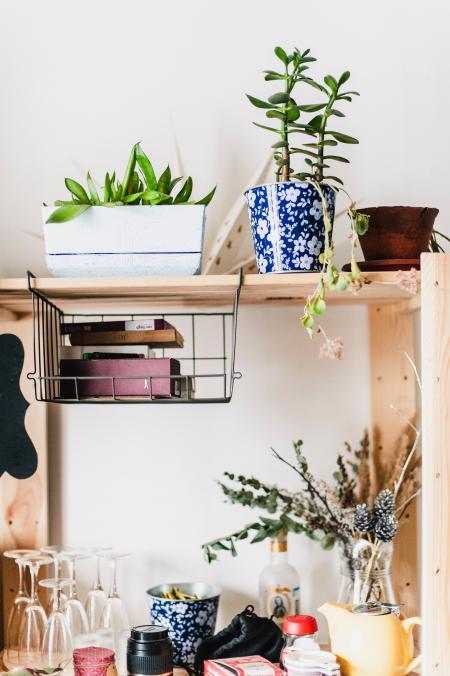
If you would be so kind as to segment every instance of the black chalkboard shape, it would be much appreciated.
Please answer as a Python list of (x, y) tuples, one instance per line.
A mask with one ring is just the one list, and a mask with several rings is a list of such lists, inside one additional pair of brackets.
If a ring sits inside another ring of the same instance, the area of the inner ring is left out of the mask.
[(24, 349), (22, 343), (18, 337), (12, 334), (1, 334), (0, 339), (0, 477), (5, 471), (17, 479), (25, 479), (33, 475), (37, 468), (38, 459), (36, 451), (25, 429), (25, 414), (29, 405), (22, 394), (19, 382), (24, 360)]

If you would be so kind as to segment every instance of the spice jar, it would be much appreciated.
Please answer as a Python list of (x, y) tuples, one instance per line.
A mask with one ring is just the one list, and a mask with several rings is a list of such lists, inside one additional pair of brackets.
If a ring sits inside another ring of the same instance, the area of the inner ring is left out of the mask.
[(115, 665), (115, 654), (113, 650), (106, 648), (92, 646), (75, 649), (73, 653), (74, 676), (117, 676)]
[(284, 620), (282, 625), (283, 641), (283, 646), (280, 657), (281, 666), (284, 668), (284, 656), (285, 652), (292, 648), (298, 639), (309, 639), (316, 643), (318, 627), (316, 619), (312, 616), (306, 615), (295, 615), (293, 616), (289, 616)]

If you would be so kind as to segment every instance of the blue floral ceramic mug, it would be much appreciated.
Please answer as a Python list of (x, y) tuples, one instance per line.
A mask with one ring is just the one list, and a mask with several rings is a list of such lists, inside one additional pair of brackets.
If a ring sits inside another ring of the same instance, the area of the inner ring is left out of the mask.
[[(320, 270), (319, 256), (323, 252), (325, 244), (325, 230), (321, 198), (316, 188), (307, 182), (290, 181), (263, 185), (250, 188), (245, 194), (247, 201), (258, 269), (260, 273), (277, 272), (310, 272)], [(325, 197), (330, 218), (334, 220), (335, 200), (335, 190), (328, 185), (323, 185), (322, 189)]]
[[(170, 637), (174, 650), (174, 663), (178, 665), (186, 664), (190, 666), (194, 665), (195, 657), (198, 646), (204, 639), (213, 635), (215, 630), (219, 600), (222, 591), (218, 586), (201, 583), (173, 583), (160, 585), (147, 590), (151, 619), (153, 623), (162, 625), (168, 628)], [(163, 593), (171, 591), (175, 586), (183, 593), (193, 596), (198, 596), (199, 600), (171, 600), (162, 598)]]

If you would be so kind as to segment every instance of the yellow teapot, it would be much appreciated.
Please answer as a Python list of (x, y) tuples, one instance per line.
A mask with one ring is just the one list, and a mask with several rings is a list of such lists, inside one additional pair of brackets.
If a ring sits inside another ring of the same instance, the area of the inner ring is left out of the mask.
[(382, 606), (375, 607), (370, 605), (354, 609), (352, 605), (341, 605), (333, 603), (326, 603), (318, 609), (327, 619), (331, 640), (331, 648), (340, 665), (342, 676), (403, 676), (415, 670), (421, 664), (421, 656), (414, 658), (412, 653), (413, 647), (412, 630), (415, 625), (421, 625), (421, 619), (417, 617), (402, 620), (394, 613)]

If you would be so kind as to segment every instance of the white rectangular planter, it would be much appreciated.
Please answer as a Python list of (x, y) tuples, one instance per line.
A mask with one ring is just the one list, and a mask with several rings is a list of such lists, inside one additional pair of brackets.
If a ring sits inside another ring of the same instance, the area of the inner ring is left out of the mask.
[(62, 223), (45, 223), (56, 207), (42, 207), (47, 266), (50, 272), (57, 277), (141, 275), (191, 275), (200, 273), (205, 221), (205, 207), (201, 205), (138, 205), (113, 207), (93, 206), (75, 219)]

